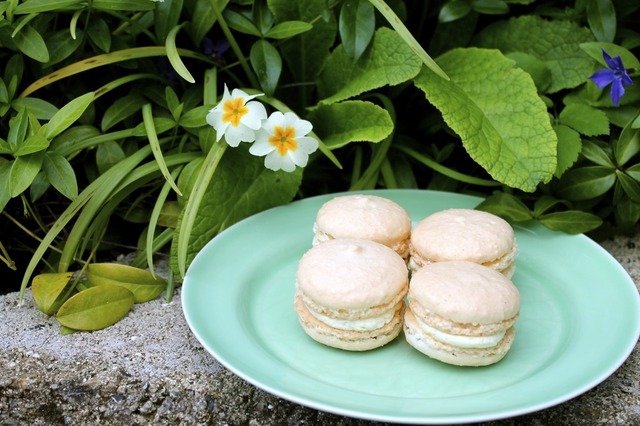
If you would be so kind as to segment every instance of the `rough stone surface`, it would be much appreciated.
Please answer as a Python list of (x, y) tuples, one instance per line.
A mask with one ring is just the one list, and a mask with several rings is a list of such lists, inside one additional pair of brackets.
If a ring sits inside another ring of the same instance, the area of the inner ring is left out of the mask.
[[(372, 423), (317, 411), (280, 399), (254, 387), (228, 371), (203, 349), (189, 330), (183, 315), (179, 289), (170, 304), (161, 299), (136, 306), (126, 318), (109, 328), (91, 333), (79, 333), (63, 336), (55, 319), (47, 317), (35, 307), (30, 291), (27, 291), (24, 304), (18, 307), (18, 293), (0, 296), (0, 425), (273, 425), (363, 425)], [(640, 355), (637, 347), (619, 370), (595, 388), (563, 404), (535, 413), (515, 418), (486, 423), (486, 425), (585, 425), (640, 424)], [(617, 237), (601, 244), (621, 262), (638, 286), (640, 282), (640, 255), (636, 244), (640, 244), (640, 238)]]

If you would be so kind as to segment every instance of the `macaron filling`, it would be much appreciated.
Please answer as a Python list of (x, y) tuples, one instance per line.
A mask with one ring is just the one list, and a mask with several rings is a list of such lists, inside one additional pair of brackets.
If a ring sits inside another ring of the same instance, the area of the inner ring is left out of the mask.
[(449, 334), (428, 325), (420, 317), (415, 316), (416, 321), (424, 332), (439, 341), (449, 345), (461, 348), (488, 348), (498, 345), (505, 336), (505, 331), (502, 331), (496, 334), (484, 336), (469, 336)]
[(360, 319), (346, 319), (332, 318), (317, 312), (307, 306), (309, 311), (315, 318), (331, 327), (342, 330), (357, 331), (373, 331), (381, 328), (393, 320), (396, 310), (390, 310), (378, 316)]

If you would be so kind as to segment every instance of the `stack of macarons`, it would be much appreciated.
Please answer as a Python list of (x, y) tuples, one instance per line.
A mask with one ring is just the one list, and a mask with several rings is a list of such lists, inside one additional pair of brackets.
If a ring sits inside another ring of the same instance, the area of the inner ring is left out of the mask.
[(354, 351), (375, 349), (394, 340), (402, 330), (409, 345), (430, 357), (449, 364), (475, 366), (494, 364), (505, 356), (514, 339), (514, 324), (519, 315), (520, 295), (517, 288), (510, 280), (514, 272), (517, 247), (513, 230), (507, 222), (493, 214), (471, 209), (447, 209), (424, 218), (412, 231), (410, 217), (404, 208), (392, 201), (379, 196), (355, 194), (336, 197), (322, 205), (316, 216), (312, 246), (300, 260), (296, 274), (296, 289), (294, 304), (302, 328), (313, 339), (328, 346)]

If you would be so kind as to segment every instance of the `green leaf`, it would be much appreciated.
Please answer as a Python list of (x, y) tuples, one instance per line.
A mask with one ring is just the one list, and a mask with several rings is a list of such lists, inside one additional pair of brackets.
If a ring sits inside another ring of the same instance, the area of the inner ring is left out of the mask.
[(587, 167), (575, 168), (564, 174), (559, 182), (557, 193), (559, 197), (574, 201), (589, 200), (600, 196), (604, 194), (613, 187), (616, 180), (616, 175), (614, 169), (601, 166), (585, 166)]
[(183, 6), (183, 0), (165, 0), (165, 1), (157, 3), (154, 13), (154, 27), (158, 44), (163, 44), (172, 28), (176, 27), (179, 23)]
[(439, 109), (449, 127), (461, 137), (463, 146), (472, 158), (495, 179), (509, 186), (527, 191), (533, 191), (540, 182), (548, 182), (556, 171), (557, 137), (551, 126), (544, 102), (540, 98), (529, 75), (515, 66), (514, 62), (506, 58), (499, 51), (473, 48), (452, 50), (439, 58), (438, 63), (450, 77), (450, 82), (442, 79), (429, 72), (421, 72), (415, 80), (415, 85), (424, 91), (428, 100)]
[(110, 51), (112, 42), (111, 32), (109, 28), (107, 23), (102, 19), (94, 17), (91, 22), (87, 30), (87, 34), (92, 42), (101, 50), (106, 53)]
[(42, 166), (44, 155), (40, 152), (19, 157), (15, 159), (12, 165), (9, 181), (11, 197), (16, 197), (26, 190), (33, 181), (40, 170)]
[(145, 104), (142, 109), (143, 119), (148, 140), (156, 161), (162, 174), (177, 194), (181, 195), (180, 191), (171, 175), (165, 162), (158, 138), (153, 118), (153, 114), (151, 104)]
[(172, 66), (175, 72), (188, 82), (191, 83), (195, 83), (195, 80), (184, 64), (180, 56), (176, 43), (176, 38), (178, 31), (182, 28), (182, 24), (174, 27), (168, 33), (165, 44), (167, 54), (167, 58)]
[(80, 4), (85, 0), (27, 0), (15, 7), (14, 12), (16, 14), (27, 14), (54, 11), (65, 11), (78, 9), (83, 6)]
[(94, 92), (90, 92), (74, 99), (61, 108), (51, 119), (47, 124), (45, 136), (47, 139), (51, 139), (63, 132), (77, 120), (78, 120), (94, 99)]
[(265, 34), (273, 25), (274, 21), (273, 13), (269, 10), (266, 0), (254, 0), (252, 6), (252, 21), (255, 23), (261, 34)]
[(533, 55), (545, 63), (551, 73), (552, 79), (546, 93), (554, 93), (567, 88), (573, 88), (584, 83), (593, 71), (593, 62), (580, 48), (581, 43), (594, 41), (590, 31), (569, 20), (548, 20), (534, 15), (526, 15), (504, 21), (500, 21), (490, 25), (478, 34), (474, 44), (480, 47), (498, 49), (506, 54), (513, 52), (521, 52)]
[(526, 205), (514, 195), (503, 192), (495, 192), (475, 207), (475, 209), (485, 211), (496, 215), (503, 218), (508, 221), (513, 222), (519, 222), (532, 219), (532, 214)]
[(48, 140), (38, 133), (36, 133), (26, 138), (23, 143), (19, 145), (18, 149), (15, 150), (13, 154), (17, 157), (35, 153), (41, 151), (45, 149), (49, 146), (49, 140)]
[(126, 265), (114, 263), (91, 263), (87, 269), (87, 278), (90, 283), (95, 286), (114, 285), (120, 286), (129, 290), (134, 296), (135, 303), (143, 303), (157, 298), (166, 288), (166, 280), (141, 269)]
[(329, 58), (323, 71), (318, 80), (318, 91), (323, 103), (333, 103), (388, 85), (396, 85), (409, 80), (417, 75), (422, 67), (422, 63), (413, 52), (394, 31), (383, 27), (376, 31), (371, 46), (355, 65), (343, 46), (338, 46)]
[(442, 23), (446, 23), (454, 21), (462, 18), (468, 15), (472, 11), (471, 6), (468, 1), (462, 0), (448, 0), (443, 6), (440, 10), (438, 17), (438, 22)]
[(67, 159), (55, 151), (45, 153), (43, 165), (43, 170), (48, 180), (54, 188), (55, 188), (63, 195), (71, 200), (77, 199), (78, 193), (78, 188), (74, 170)]
[(162, 206), (158, 219), (157, 223), (158, 225), (170, 228), (176, 228), (180, 214), (182, 210), (180, 204), (176, 201), (166, 201)]
[(85, 331), (92, 331), (102, 329), (114, 324), (127, 315), (134, 303), (134, 297), (132, 293), (124, 287), (113, 285), (105, 285), (90, 288), (76, 294), (67, 300), (59, 309), (56, 318), (62, 326), (76, 330)]
[(605, 113), (602, 111), (584, 104), (575, 103), (567, 105), (561, 112), (558, 117), (561, 123), (570, 127), (582, 134), (588, 136), (609, 135), (609, 121)]
[(640, 182), (640, 163), (637, 163), (625, 169), (625, 173), (632, 177), (634, 179)]
[(179, 122), (179, 126), (186, 128), (197, 128), (206, 125), (206, 116), (209, 110), (211, 110), (215, 105), (202, 105), (192, 109), (181, 115)]
[(27, 132), (29, 124), (29, 119), (27, 110), (21, 109), (16, 116), (12, 117), (9, 121), (9, 129), (7, 137), (7, 142), (11, 145), (16, 149), (24, 142)]
[(586, 140), (583, 141), (581, 154), (587, 159), (597, 165), (604, 166), (613, 169), (616, 167), (612, 159), (611, 149), (606, 150), (602, 146), (590, 141)]
[(84, 38), (82, 31), (77, 31), (76, 37), (72, 38), (69, 34), (69, 31), (67, 27), (66, 29), (56, 32), (47, 38), (46, 43), (49, 54), (49, 59), (46, 64), (47, 67), (50, 67), (61, 62), (70, 56), (82, 45)]
[(41, 63), (47, 63), (49, 60), (49, 53), (45, 42), (41, 35), (31, 25), (25, 25), (13, 38), (15, 43), (19, 50), (27, 56)]
[(629, 198), (636, 202), (640, 202), (640, 183), (628, 174), (621, 170), (616, 170), (616, 175), (620, 184), (622, 188)]
[(590, 0), (587, 4), (587, 19), (590, 27), (597, 40), (603, 42), (612, 42), (615, 36), (617, 24), (615, 7), (611, 0)]
[(225, 9), (223, 15), (226, 21), (230, 28), (241, 33), (259, 37), (263, 35), (253, 22), (246, 16), (241, 13), (235, 11), (230, 9)]
[(564, 201), (556, 199), (556, 198), (550, 195), (542, 195), (534, 202), (533, 213), (534, 217), (539, 217), (549, 210), (553, 207), (558, 206), (556, 205), (566, 204)]
[(535, 84), (537, 89), (540, 93), (544, 93), (548, 88), (551, 83), (551, 72), (545, 63), (534, 55), (522, 52), (508, 52), (505, 56), (515, 61), (517, 66), (521, 68), (525, 71), (530, 74)]
[(115, 141), (106, 141), (106, 142), (99, 144), (95, 154), (97, 167), (100, 174), (104, 173), (112, 167), (116, 165), (121, 161), (126, 158), (126, 155), (120, 144)]
[(47, 192), (51, 185), (45, 176), (45, 172), (41, 170), (36, 176), (29, 187), (29, 196), (32, 203), (34, 203)]
[(12, 99), (11, 105), (15, 110), (26, 109), (35, 116), (38, 120), (50, 120), (59, 110), (56, 106), (45, 100), (40, 98), (27, 97)]
[[(263, 159), (250, 155), (245, 144), (241, 144), (238, 148), (225, 150), (224, 157), (215, 170), (215, 176), (207, 186), (195, 218), (188, 242), (186, 265), (188, 265), (207, 242), (220, 232), (237, 222), (263, 210), (291, 202), (298, 190), (302, 176), (302, 168), (297, 168), (293, 173), (274, 172), (265, 168)], [(174, 235), (174, 241), (171, 247), (171, 266), (174, 271), (179, 271), (177, 253), (180, 233), (177, 229)], [(184, 212), (180, 222), (182, 222), (184, 218)]]
[[(293, 2), (289, 0), (269, 0), (269, 6), (274, 14), (276, 24), (289, 21), (295, 21), (314, 22), (313, 31), (308, 31), (288, 40), (280, 46), (280, 52), (289, 69), (297, 81), (305, 82), (314, 80), (322, 68), (334, 43), (337, 30), (334, 14), (328, 14), (327, 19), (316, 20), (318, 16), (322, 16), (326, 9), (326, 2), (322, 0), (300, 0)], [(311, 88), (299, 87), (301, 96), (309, 95)]]
[(558, 178), (576, 162), (581, 151), (582, 147), (582, 141), (579, 134), (574, 130), (567, 126), (561, 124), (554, 126), (558, 141), (557, 150), (557, 166), (554, 175)]
[(614, 211), (616, 223), (620, 228), (628, 232), (634, 232), (634, 230), (640, 220), (640, 203), (637, 203), (628, 198), (625, 198), (614, 206), (615, 207)]
[(483, 14), (495, 15), (502, 14), (507, 14), (509, 11), (509, 6), (505, 1), (501, 0), (472, 0), (471, 5), (472, 9), (477, 12)]
[(275, 25), (266, 32), (264, 36), (265, 38), (276, 39), (278, 40), (290, 38), (298, 35), (304, 33), (313, 29), (313, 25), (309, 23), (302, 21), (287, 21)]
[(204, 36), (208, 33), (215, 23), (217, 19), (215, 9), (222, 11), (226, 6), (229, 0), (195, 0), (193, 1), (187, 1), (185, 7), (189, 12), (191, 24), (187, 28), (193, 40), (195, 45), (200, 45)]
[(12, 161), (0, 161), (0, 212), (2, 212), (7, 204), (11, 198), (10, 183), (10, 175), (13, 163)]
[(550, 229), (560, 231), (571, 234), (578, 234), (587, 232), (598, 228), (602, 223), (602, 219), (596, 215), (582, 211), (572, 210), (570, 211), (556, 212), (543, 215), (539, 219), (542, 224)]
[(91, 0), (91, 6), (93, 9), (109, 11), (144, 11), (153, 10), (156, 6), (155, 2), (147, 0)]
[(355, 61), (359, 59), (371, 41), (375, 31), (375, 18), (374, 9), (371, 3), (367, 0), (345, 0), (342, 4), (339, 19), (339, 32), (343, 46), (348, 57)]
[(617, 139), (613, 143), (613, 149), (616, 161), (618, 166), (621, 166), (625, 164), (640, 151), (640, 129), (635, 128), (634, 129), (630, 122), (622, 131)]
[(70, 280), (73, 275), (72, 271), (62, 273), (48, 273), (37, 275), (32, 282), (32, 293), (36, 304), (40, 310), (47, 315), (52, 315), (56, 313), (60, 307), (68, 298), (74, 288), (74, 283)]
[(351, 142), (379, 142), (391, 134), (393, 130), (393, 121), (386, 110), (370, 102), (360, 101), (346, 101), (339, 103), (319, 106), (310, 112), (308, 119), (314, 123), (314, 131), (329, 149), (339, 148)]
[(250, 61), (260, 83), (261, 89), (267, 96), (272, 96), (276, 89), (282, 70), (282, 60), (277, 49), (266, 40), (260, 39), (253, 44), (250, 53)]
[(144, 104), (149, 101), (141, 95), (136, 93), (131, 93), (115, 100), (106, 110), (102, 118), (101, 127), (102, 131), (104, 132), (131, 116), (139, 112)]

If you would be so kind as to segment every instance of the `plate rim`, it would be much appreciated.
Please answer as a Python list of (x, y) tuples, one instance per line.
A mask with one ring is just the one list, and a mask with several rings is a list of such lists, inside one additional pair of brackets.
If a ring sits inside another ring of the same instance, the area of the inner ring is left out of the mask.
[(537, 404), (492, 414), (439, 416), (435, 417), (427, 415), (423, 416), (369, 415), (365, 412), (333, 405), (325, 402), (298, 397), (295, 392), (284, 390), (261, 381), (241, 369), (209, 345), (197, 330), (197, 326), (188, 309), (190, 293), (190, 271), (199, 264), (199, 258), (206, 248), (222, 235), (227, 235), (242, 227), (247, 221), (259, 220), (261, 215), (272, 214), (274, 210), (286, 209), (295, 204), (304, 203), (320, 203), (336, 196), (359, 193), (365, 193), (383, 196), (390, 193), (406, 193), (428, 198), (428, 195), (465, 198), (469, 201), (481, 202), (483, 198), (478, 196), (442, 191), (411, 189), (379, 189), (360, 191), (345, 191), (314, 196), (295, 201), (285, 205), (271, 208), (251, 216), (230, 226), (209, 241), (196, 256), (189, 267), (182, 283), (181, 301), (185, 318), (191, 331), (203, 347), (225, 368), (252, 385), (280, 398), (314, 409), (348, 417), (393, 423), (416, 424), (453, 424), (497, 420), (533, 413), (565, 402), (590, 390), (611, 376), (626, 360), (635, 348), (640, 336), (640, 297), (636, 284), (621, 264), (602, 246), (587, 236), (582, 234), (569, 236), (580, 240), (580, 244), (588, 244), (620, 271), (625, 278), (625, 286), (629, 285), (636, 290), (634, 327), (628, 335), (629, 337), (625, 350), (619, 352), (606, 369), (590, 379), (589, 383), (559, 397)]

